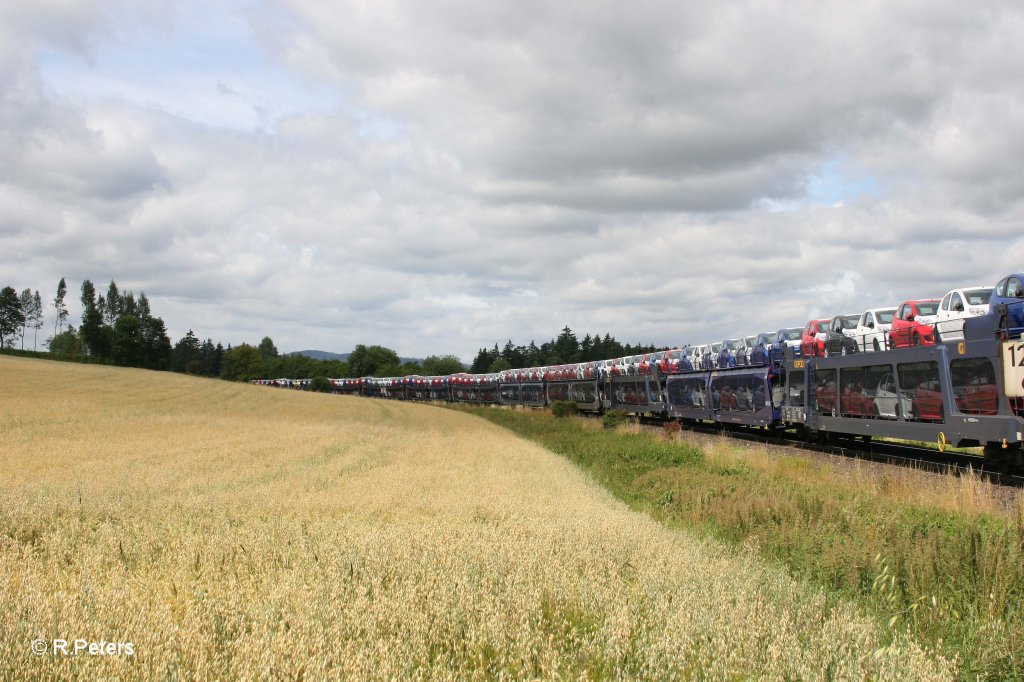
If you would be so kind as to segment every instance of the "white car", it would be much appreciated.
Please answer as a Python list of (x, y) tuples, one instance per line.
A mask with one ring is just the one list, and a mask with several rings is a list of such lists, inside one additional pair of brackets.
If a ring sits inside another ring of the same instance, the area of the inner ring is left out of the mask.
[(912, 396), (905, 391), (898, 391), (892, 374), (885, 374), (880, 381), (875, 394), (874, 400), (875, 412), (878, 417), (894, 419), (911, 414), (913, 401)]
[(880, 351), (888, 348), (888, 336), (896, 309), (895, 307), (869, 309), (861, 315), (854, 331), (861, 352)]
[(947, 293), (943, 298), (939, 306), (935, 325), (940, 341), (963, 340), (963, 320), (967, 318), (987, 314), (994, 287), (973, 287), (955, 289)]
[(705, 369), (704, 362), (705, 358), (710, 351), (710, 344), (698, 344), (692, 348), (693, 351), (691, 357), (691, 361), (694, 369), (697, 370)]

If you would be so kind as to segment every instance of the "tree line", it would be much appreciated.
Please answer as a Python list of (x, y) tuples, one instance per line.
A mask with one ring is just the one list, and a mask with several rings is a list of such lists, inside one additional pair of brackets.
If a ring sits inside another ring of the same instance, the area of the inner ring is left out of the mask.
[(531, 340), (528, 345), (514, 345), (510, 339), (500, 351), (497, 343), (491, 348), (480, 348), (470, 368), (471, 373), (488, 373), (514, 369), (579, 363), (653, 352), (662, 348), (649, 344), (622, 344), (609, 334), (604, 335), (587, 333), (581, 341), (567, 324), (561, 331), (558, 336), (538, 346)]
[[(319, 360), (302, 355), (280, 353), (268, 335), (258, 345), (242, 344), (234, 347), (197, 336), (191, 329), (172, 346), (163, 319), (154, 315), (145, 293), (122, 290), (111, 280), (104, 295), (87, 279), (81, 285), (82, 320), (78, 329), (68, 323), (67, 282), (62, 277), (50, 305), (53, 312), (53, 334), (45, 340), (50, 356), (64, 360), (164, 370), (236, 381), (279, 378), (308, 379), (376, 376), (447, 375), (467, 370), (458, 357), (450, 354), (429, 356), (419, 362), (403, 362), (395, 350), (379, 345), (357, 345), (346, 360)], [(516, 368), (583, 362), (655, 351), (655, 346), (622, 344), (608, 334), (586, 334), (581, 341), (567, 325), (556, 337), (542, 344), (514, 345), (510, 339), (503, 347), (481, 348), (468, 371), (477, 374)], [(38, 347), (38, 331), (44, 327), (44, 307), (41, 292), (7, 286), (0, 290), (0, 347), (28, 352), (25, 346), (31, 329), (32, 351)]]

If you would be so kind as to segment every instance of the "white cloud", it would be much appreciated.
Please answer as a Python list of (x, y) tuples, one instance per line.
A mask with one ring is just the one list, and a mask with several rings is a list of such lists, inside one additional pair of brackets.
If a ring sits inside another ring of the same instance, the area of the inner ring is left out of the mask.
[(62, 275), (75, 287), (85, 278), (146, 292), (177, 338), (188, 329), (231, 343), (272, 336), (280, 349), (348, 350), (357, 343), (384, 343), (406, 356), (454, 352), (468, 359), (480, 345), (548, 339), (567, 323), (579, 332), (610, 333), (624, 340), (674, 344), (735, 336), (986, 281), (1021, 266), (1022, 177), (1015, 171), (1024, 146), (1020, 35), (1024, 13), (1015, 3), (992, 4), (984, 14), (960, 3), (637, 3), (323, 2), (286, 0), (250, 6), (171, 2), (142, 10), (130, 3), (52, 2), (0, 9), (0, 267), (11, 286), (40, 288), (47, 298)]

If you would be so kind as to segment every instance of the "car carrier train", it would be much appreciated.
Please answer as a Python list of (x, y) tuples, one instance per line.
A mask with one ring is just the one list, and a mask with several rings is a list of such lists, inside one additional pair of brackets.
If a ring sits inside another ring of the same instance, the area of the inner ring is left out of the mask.
[[(709, 360), (691, 347), (620, 359), (481, 374), (462, 373), (445, 376), (368, 377), (330, 380), (335, 393), (403, 400), (542, 407), (557, 401), (572, 401), (581, 412), (616, 411), (659, 418), (775, 432), (799, 432), (809, 440), (823, 442), (836, 437), (882, 437), (936, 443), (940, 446), (983, 446), (986, 470), (1024, 472), (1024, 334), (1005, 304), (993, 304), (990, 313), (964, 319), (954, 340), (861, 352), (819, 355), (777, 336), (771, 347), (763, 344), (741, 364)], [(253, 382), (302, 388), (308, 382), (283, 379)]]

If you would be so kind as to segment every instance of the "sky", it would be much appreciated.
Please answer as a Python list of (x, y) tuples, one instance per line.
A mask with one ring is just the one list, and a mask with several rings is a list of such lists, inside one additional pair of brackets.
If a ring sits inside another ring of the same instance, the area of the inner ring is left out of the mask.
[(548, 341), (563, 327), (665, 346), (711, 342), (918, 298), (939, 297), (956, 286), (989, 285), (1024, 266), (1024, 5), (1014, 1), (973, 4), (956, 1), (606, 1), (364, 0), (192, 1), (0, 0), (0, 285), (37, 289), (50, 301), (62, 276), (68, 280), (71, 323), (78, 324), (81, 281), (145, 292), (175, 342), (189, 330), (228, 345), (271, 337), (281, 351), (315, 349), (346, 353), (359, 343), (385, 345), (408, 357), (453, 353), (468, 362), (483, 345)]

